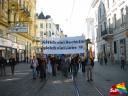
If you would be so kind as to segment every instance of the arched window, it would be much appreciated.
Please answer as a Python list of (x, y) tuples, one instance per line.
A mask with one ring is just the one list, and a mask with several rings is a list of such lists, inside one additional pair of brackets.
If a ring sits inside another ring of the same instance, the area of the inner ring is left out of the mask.
[(51, 31), (49, 31), (49, 37), (51, 37)]

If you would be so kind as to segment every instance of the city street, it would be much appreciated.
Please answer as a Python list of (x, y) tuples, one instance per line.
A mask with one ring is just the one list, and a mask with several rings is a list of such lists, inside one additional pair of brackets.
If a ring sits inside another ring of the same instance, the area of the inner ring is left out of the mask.
[(16, 65), (16, 70), (14, 76), (11, 76), (10, 71), (10, 66), (6, 67), (7, 75), (5, 76), (1, 76), (0, 79), (0, 96), (108, 96), (109, 90), (110, 89), (112, 85), (117, 84), (124, 81), (125, 82), (128, 84), (128, 74), (127, 76), (128, 71), (128, 67), (127, 65), (125, 70), (121, 70), (119, 65), (113, 65), (109, 63), (108, 65), (99, 65), (98, 62), (95, 62), (95, 65), (93, 71), (93, 82), (87, 82), (85, 78), (85, 74), (81, 73), (81, 71), (80, 69), (77, 77), (75, 81), (73, 81), (70, 75), (68, 79), (63, 77), (60, 72), (58, 72), (56, 77), (49, 76), (48, 75), (46, 80), (42, 81), (39, 78), (35, 80), (32, 79), (31, 69), (29, 68), (30, 64), (22, 63)]

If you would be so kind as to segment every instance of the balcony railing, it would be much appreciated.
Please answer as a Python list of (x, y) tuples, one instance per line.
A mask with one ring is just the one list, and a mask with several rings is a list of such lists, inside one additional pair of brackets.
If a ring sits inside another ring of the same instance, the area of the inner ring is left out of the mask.
[(101, 32), (101, 36), (113, 34), (113, 28), (108, 28), (106, 29)]
[(113, 39), (113, 29), (111, 28), (107, 28), (106, 30), (102, 31), (101, 36), (104, 40), (108, 41)]

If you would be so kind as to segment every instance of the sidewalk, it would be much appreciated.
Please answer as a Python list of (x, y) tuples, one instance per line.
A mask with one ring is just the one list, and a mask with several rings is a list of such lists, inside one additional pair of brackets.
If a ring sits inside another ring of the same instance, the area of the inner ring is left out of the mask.
[[(95, 62), (94, 69), (94, 81), (96, 84), (96, 86), (100, 88), (103, 93), (108, 94), (111, 87), (113, 85), (123, 82), (125, 82), (128, 88), (128, 66), (124, 66), (126, 67), (125, 70), (121, 70), (120, 65), (116, 64), (114, 64), (108, 63), (108, 65), (104, 65), (103, 63), (102, 67), (98, 62)], [(105, 96), (107, 96), (106, 94)]]
[[(3, 79), (12, 77), (18, 76), (18, 74), (20, 74), (23, 72), (28, 72), (26, 71), (30, 72), (32, 70), (28, 67), (30, 67), (30, 64), (26, 63), (18, 63), (17, 65), (16, 63), (14, 74), (14, 76), (12, 76), (11, 69), (11, 67), (10, 66), (6, 66), (5, 68), (6, 72), (6, 76), (1, 76), (0, 74), (0, 79)], [(20, 73), (20, 72), (21, 72), (21, 73)]]

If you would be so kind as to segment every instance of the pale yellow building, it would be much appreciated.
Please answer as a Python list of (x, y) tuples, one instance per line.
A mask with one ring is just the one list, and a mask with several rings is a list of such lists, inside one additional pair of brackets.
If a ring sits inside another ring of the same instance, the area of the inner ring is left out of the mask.
[(0, 54), (7, 59), (13, 54), (14, 54), (17, 60), (17, 61), (21, 62), (22, 61), (29, 61), (34, 54), (35, 56), (35, 47), (36, 45), (34, 37), (36, 33), (35, 28), (35, 20), (36, 4), (36, 0), (5, 0), (0, 2)]

